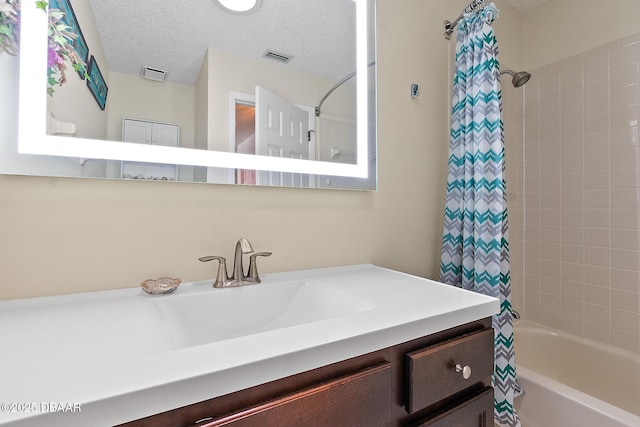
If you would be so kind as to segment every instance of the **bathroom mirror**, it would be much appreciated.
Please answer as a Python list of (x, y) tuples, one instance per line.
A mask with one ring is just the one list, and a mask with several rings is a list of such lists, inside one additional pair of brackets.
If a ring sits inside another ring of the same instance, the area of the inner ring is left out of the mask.
[[(105, 93), (96, 94), (77, 73), (67, 70), (67, 83), (47, 97), (46, 88), (33, 82), (42, 81), (47, 65), (47, 17), (43, 12), (23, 1), (20, 67), (20, 102), (18, 154), (23, 174), (109, 178), (149, 179), (306, 187), (376, 189), (374, 0), (328, 0), (321, 3), (313, 0), (263, 0), (259, 9), (249, 14), (229, 13), (212, 0), (194, 0), (179, 7), (167, 0), (155, 2), (153, 7), (137, 7), (127, 1), (57, 0), (53, 4), (71, 4), (88, 51), (90, 83), (101, 83)], [(141, 126), (170, 125), (177, 129), (177, 143), (165, 145), (128, 140), (127, 119)], [(286, 132), (308, 146), (306, 155), (274, 145), (267, 132)], [(238, 129), (245, 115), (254, 116), (255, 141), (248, 151), (232, 141), (246, 137), (246, 129)], [(170, 98), (169, 110), (191, 110), (194, 119), (174, 119), (171, 113), (157, 113), (162, 96)], [(274, 100), (285, 100), (294, 110), (305, 113), (297, 122), (273, 107)], [(286, 65), (263, 56), (267, 51), (276, 56), (293, 56)], [(152, 78), (166, 71), (166, 82), (146, 80), (142, 75), (151, 72)], [(85, 117), (89, 110), (101, 120), (101, 126), (92, 126)], [(146, 37), (164, 47), (148, 48)], [(69, 94), (80, 93), (86, 100), (80, 103)], [(164, 56), (178, 61), (163, 61)], [(320, 116), (315, 112), (321, 103)]]

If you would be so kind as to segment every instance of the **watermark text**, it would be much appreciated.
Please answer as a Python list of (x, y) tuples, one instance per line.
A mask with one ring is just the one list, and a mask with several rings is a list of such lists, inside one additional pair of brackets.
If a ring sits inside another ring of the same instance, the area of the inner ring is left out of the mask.
[(81, 404), (73, 402), (2, 402), (0, 405), (0, 412), (11, 413), (45, 413), (60, 412), (77, 413), (81, 412)]

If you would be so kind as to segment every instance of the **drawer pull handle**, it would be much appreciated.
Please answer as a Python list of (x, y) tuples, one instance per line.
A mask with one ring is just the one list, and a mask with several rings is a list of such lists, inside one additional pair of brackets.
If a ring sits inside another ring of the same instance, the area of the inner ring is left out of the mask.
[(462, 377), (466, 380), (470, 378), (472, 373), (471, 368), (470, 366), (464, 366), (464, 367), (460, 364), (456, 364), (455, 369), (457, 373), (462, 373)]

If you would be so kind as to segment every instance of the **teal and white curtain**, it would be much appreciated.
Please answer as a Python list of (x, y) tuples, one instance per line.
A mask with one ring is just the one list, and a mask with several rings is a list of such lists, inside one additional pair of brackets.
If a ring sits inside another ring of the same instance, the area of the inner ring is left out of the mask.
[(495, 394), (495, 418), (501, 425), (513, 427), (521, 425), (512, 403), (516, 386), (510, 282), (509, 248), (504, 157), (503, 123), (501, 117), (501, 90), (499, 77), (498, 44), (491, 25), (499, 14), (493, 2), (479, 12), (466, 14), (458, 24), (449, 161), (446, 204), (441, 263), (440, 281), (500, 299), (500, 313), (492, 318), (495, 332), (495, 368), (493, 379)]

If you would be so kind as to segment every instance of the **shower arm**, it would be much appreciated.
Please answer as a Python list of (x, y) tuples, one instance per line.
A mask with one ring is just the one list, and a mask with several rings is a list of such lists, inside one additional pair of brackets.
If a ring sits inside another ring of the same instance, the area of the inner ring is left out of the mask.
[[(343, 84), (352, 78), (357, 74), (357, 70), (352, 72), (343, 78), (327, 91), (327, 92), (322, 98), (319, 103), (315, 108), (315, 113), (316, 117), (320, 117), (321, 108), (324, 103), (329, 96), (338, 88)], [(374, 60), (367, 65), (367, 69), (372, 66), (377, 62)]]

